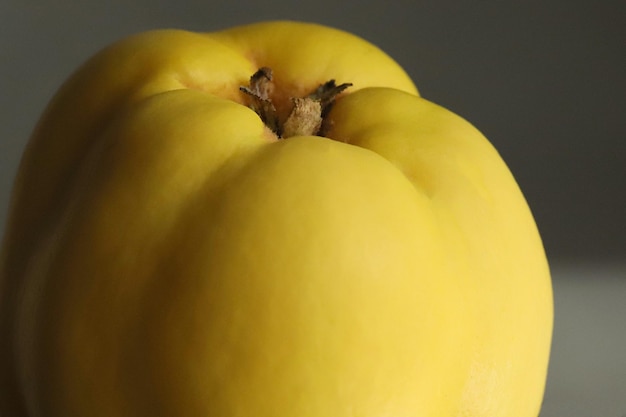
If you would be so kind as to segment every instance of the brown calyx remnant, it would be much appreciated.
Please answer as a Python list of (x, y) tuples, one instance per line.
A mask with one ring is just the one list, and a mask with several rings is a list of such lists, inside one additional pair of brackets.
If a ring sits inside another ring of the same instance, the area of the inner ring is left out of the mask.
[(241, 86), (240, 90), (249, 98), (249, 105), (259, 116), (268, 128), (272, 130), (279, 139), (302, 135), (323, 135), (324, 125), (324, 120), (337, 96), (353, 84), (350, 83), (336, 85), (335, 81), (331, 80), (321, 85), (312, 92), (304, 97), (290, 97), (292, 107), (285, 121), (281, 120), (274, 101), (278, 95), (273, 80), (272, 70), (267, 67), (262, 67), (251, 76), (249, 86)]

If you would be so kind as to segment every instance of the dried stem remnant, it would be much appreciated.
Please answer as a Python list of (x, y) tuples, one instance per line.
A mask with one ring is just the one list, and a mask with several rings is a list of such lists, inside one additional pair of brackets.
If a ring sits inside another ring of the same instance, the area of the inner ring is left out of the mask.
[(275, 87), (272, 70), (267, 67), (262, 67), (251, 76), (249, 86), (241, 86), (240, 90), (250, 97), (249, 105), (259, 116), (266, 125), (280, 138), (285, 138), (302, 135), (320, 135), (323, 128), (323, 122), (334, 101), (339, 94), (353, 84), (347, 83), (337, 85), (333, 79), (321, 85), (308, 95), (304, 97), (292, 97), (291, 101), (293, 106), (286, 120), (282, 124), (279, 118), (277, 110), (272, 99), (275, 95)]

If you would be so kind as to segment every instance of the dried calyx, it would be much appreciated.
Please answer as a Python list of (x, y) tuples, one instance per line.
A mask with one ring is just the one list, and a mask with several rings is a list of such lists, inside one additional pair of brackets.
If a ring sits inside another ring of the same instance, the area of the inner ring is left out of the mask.
[(273, 131), (279, 139), (302, 135), (323, 135), (325, 118), (329, 111), (335, 99), (339, 94), (353, 84), (347, 83), (336, 85), (335, 80), (331, 80), (321, 85), (312, 92), (304, 97), (290, 97), (292, 108), (285, 120), (281, 120), (274, 101), (275, 93), (275, 86), (271, 69), (267, 67), (262, 67), (251, 76), (249, 86), (241, 86), (240, 90), (249, 98), (249, 105), (260, 117), (267, 127)]

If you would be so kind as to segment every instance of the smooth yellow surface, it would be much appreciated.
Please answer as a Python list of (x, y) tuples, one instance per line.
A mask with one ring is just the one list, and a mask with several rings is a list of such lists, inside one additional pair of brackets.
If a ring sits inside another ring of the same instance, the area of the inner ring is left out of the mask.
[[(379, 49), (351, 35), (321, 26), (274, 21), (211, 34), (165, 31), (145, 33), (119, 42), (93, 58), (68, 81), (53, 100), (34, 133), (18, 173), (7, 231), (2, 247), (0, 291), (0, 415), (20, 417), (129, 417), (133, 416), (238, 417), (528, 417), (537, 416), (544, 389), (552, 325), (551, 279), (540, 239), (524, 198), (501, 158), (482, 135), (463, 119), (419, 97), (406, 73)], [(296, 137), (278, 141), (254, 112), (244, 106), (239, 88), (259, 66), (270, 66), (285, 96), (278, 100), (279, 111), (284, 113), (289, 96), (303, 95), (327, 80), (355, 83), (331, 110), (328, 137)]]

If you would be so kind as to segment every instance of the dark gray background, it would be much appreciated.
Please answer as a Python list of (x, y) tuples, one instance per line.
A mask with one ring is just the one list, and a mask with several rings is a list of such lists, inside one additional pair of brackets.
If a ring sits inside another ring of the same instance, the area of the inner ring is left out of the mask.
[(554, 274), (556, 318), (552, 360), (542, 417), (621, 417), (626, 415), (626, 302), (626, 167), (626, 3), (622, 0), (556, 0), (504, 1), (416, 0), (359, 2), (355, 0), (277, 1), (115, 0), (74, 0), (64, 1), (0, 0), (0, 221), (5, 219), (9, 192), (21, 153), (33, 126), (53, 92), (78, 65), (103, 46), (126, 35), (148, 29), (170, 27), (209, 31), (247, 22), (283, 18), (314, 21), (351, 31), (378, 45), (401, 63), (415, 80), (423, 96), (449, 108), (472, 122), (494, 143), (510, 167), (526, 195), (541, 231)]

